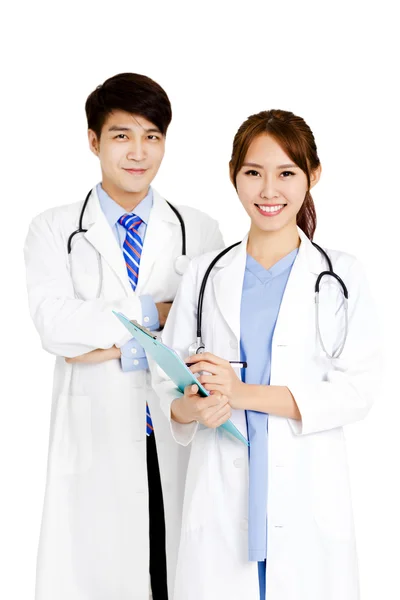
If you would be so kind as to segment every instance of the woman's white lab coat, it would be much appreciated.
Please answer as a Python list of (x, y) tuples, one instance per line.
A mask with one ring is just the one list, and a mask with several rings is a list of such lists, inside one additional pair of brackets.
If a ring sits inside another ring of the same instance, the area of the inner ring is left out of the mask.
[[(70, 258), (67, 253), (67, 238), (77, 228), (82, 202), (49, 210), (33, 221), (26, 242), (25, 251), (30, 309), (44, 348), (57, 356), (55, 367), (47, 483), (37, 565), (36, 600), (145, 600), (149, 595), (149, 551), (148, 494), (146, 465), (145, 406), (149, 403), (156, 435), (165, 507), (169, 583), (174, 579), (182, 506), (183, 484), (188, 452), (174, 443), (169, 432), (169, 425), (150, 386), (148, 371), (122, 372), (119, 359), (99, 364), (67, 364), (63, 357), (72, 357), (100, 348), (123, 345), (131, 336), (112, 313), (112, 308), (142, 322), (140, 294), (151, 294), (155, 302), (173, 300), (180, 280), (174, 269), (174, 259), (181, 254), (182, 235), (178, 219), (163, 199), (154, 190), (154, 202), (147, 229), (136, 294), (132, 291), (121, 251), (105, 218), (94, 189), (83, 222), (88, 232), (75, 237)], [(179, 207), (187, 228), (187, 250), (190, 257), (222, 246), (222, 239), (216, 222), (202, 212), (187, 207)], [(96, 298), (100, 282), (100, 269), (103, 282), (100, 298)], [(40, 374), (38, 381), (32, 383), (38, 397)]]
[[(359, 597), (356, 554), (345, 442), (343, 426), (358, 421), (366, 416), (377, 393), (380, 375), (376, 318), (364, 276), (357, 259), (343, 252), (329, 251), (334, 269), (349, 287), (349, 334), (343, 354), (337, 359), (327, 359), (316, 339), (314, 287), (318, 273), (327, 269), (324, 259), (300, 230), (301, 244), (284, 295), (272, 343), (271, 385), (287, 386), (293, 394), (302, 416), (301, 422), (269, 415), (268, 472), (268, 549), (266, 583), (266, 600), (355, 600)], [(257, 564), (248, 562), (248, 452), (246, 447), (220, 431), (201, 427), (196, 424), (182, 425), (171, 421), (172, 434), (180, 444), (192, 444), (186, 482), (182, 530), (173, 600), (255, 600), (259, 598)], [(246, 239), (242, 244), (228, 253), (214, 268), (206, 289), (203, 313), (203, 339), (207, 350), (225, 359), (239, 360), (241, 294), (246, 258)], [(196, 339), (195, 318), (199, 287), (204, 273), (216, 252), (194, 260), (183, 280), (163, 334), (163, 340), (183, 355), (187, 355), (189, 345)], [(341, 343), (344, 324), (340, 289), (332, 278), (324, 278), (320, 295), (320, 316), (322, 332), (327, 349), (331, 351)], [(153, 383), (166, 415), (170, 419), (170, 403), (178, 395), (173, 385), (159, 372)], [(246, 434), (245, 412), (236, 410), (231, 419)]]

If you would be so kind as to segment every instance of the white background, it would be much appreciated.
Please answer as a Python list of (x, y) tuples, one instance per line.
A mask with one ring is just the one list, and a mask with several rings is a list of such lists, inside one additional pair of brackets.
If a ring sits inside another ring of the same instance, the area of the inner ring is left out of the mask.
[(173, 105), (173, 120), (167, 138), (167, 154), (154, 186), (172, 202), (189, 204), (210, 213), (219, 220), (227, 244), (242, 238), (249, 224), (227, 176), (232, 139), (240, 123), (250, 114), (269, 108), (284, 108), (305, 117), (315, 135), (324, 173), (314, 193), (319, 221), (316, 242), (356, 254), (364, 263), (381, 315), (386, 355), (385, 387), (367, 419), (347, 430), (363, 600), (400, 597), (398, 576), (400, 527), (399, 510), (399, 398), (397, 377), (400, 322), (398, 311), (399, 149), (398, 42), (393, 13), (394, 2), (274, 2), (160, 2), (107, 2), (83, 2), (75, 3), (20, 2), (2, 14), (1, 53), (1, 267), (1, 375), (0, 460), (1, 465), (0, 528), (0, 599), (33, 599), (35, 563), (45, 480), (53, 357), (43, 351), (28, 314), (22, 248), (30, 219), (46, 208), (80, 200), (99, 179), (98, 162), (87, 148), (84, 103), (88, 94), (108, 77), (123, 71), (143, 72), (164, 86)]

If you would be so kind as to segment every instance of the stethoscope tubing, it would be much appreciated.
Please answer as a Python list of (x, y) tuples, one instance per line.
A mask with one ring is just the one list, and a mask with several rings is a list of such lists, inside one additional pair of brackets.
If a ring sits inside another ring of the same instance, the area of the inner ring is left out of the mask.
[[(85, 199), (80, 213), (78, 227), (68, 238), (67, 246), (68, 254), (70, 254), (72, 250), (72, 241), (75, 235), (82, 233), (86, 233), (87, 229), (83, 228), (83, 219), (92, 190), (90, 190), (87, 195)], [(166, 201), (170, 208), (174, 212), (178, 219), (180, 223), (181, 230), (182, 236), (182, 256), (186, 256), (186, 229), (184, 221), (181, 215), (177, 209), (170, 202)]]
[[(348, 331), (348, 300), (349, 294), (346, 286), (342, 279), (334, 272), (331, 260), (326, 251), (314, 242), (311, 243), (315, 246), (325, 259), (328, 265), (328, 269), (320, 273), (317, 278), (315, 285), (315, 297), (316, 327), (317, 333), (322, 349), (329, 358), (338, 358), (342, 352), (346, 342)], [(324, 276), (330, 276), (335, 278), (341, 287), (344, 295), (345, 327), (345, 331), (344, 338), (338, 349), (331, 356), (328, 352), (323, 342), (319, 324), (319, 301), (320, 283)], [(202, 352), (206, 349), (202, 339), (202, 313), (205, 290), (211, 271), (221, 258), (232, 249), (242, 242), (238, 242), (221, 251), (212, 261), (204, 274), (199, 293), (198, 302), (196, 336), (196, 341), (190, 348), (197, 346), (194, 351), (196, 353)]]
[(68, 254), (70, 254), (72, 250), (72, 240), (74, 236), (80, 233), (86, 233), (87, 231), (88, 230), (83, 228), (83, 219), (84, 215), (92, 190), (90, 190), (87, 195), (84, 201), (81, 211), (79, 219), (78, 229), (76, 230), (69, 236), (67, 244)]

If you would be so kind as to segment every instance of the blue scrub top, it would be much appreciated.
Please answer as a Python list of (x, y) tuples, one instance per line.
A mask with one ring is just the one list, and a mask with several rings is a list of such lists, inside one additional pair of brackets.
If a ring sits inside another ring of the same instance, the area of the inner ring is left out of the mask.
[[(242, 380), (249, 384), (268, 385), (270, 381), (272, 339), (282, 299), (292, 266), (299, 250), (295, 249), (267, 270), (252, 257), (247, 255), (241, 302), (241, 338), (240, 342), (241, 360), (247, 361), (247, 369), (242, 369)], [(268, 414), (246, 410), (248, 435), (250, 443), (249, 452), (249, 561), (265, 561), (267, 554), (267, 502), (268, 480)]]

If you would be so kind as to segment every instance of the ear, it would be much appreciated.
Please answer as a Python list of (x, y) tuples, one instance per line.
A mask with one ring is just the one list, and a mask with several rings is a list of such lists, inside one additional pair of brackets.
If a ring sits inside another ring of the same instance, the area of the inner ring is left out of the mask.
[(318, 182), (320, 178), (322, 170), (322, 168), (320, 164), (311, 174), (310, 177), (310, 189), (314, 187)]
[(99, 156), (99, 141), (96, 134), (93, 130), (89, 129), (88, 132), (89, 149), (97, 156)]
[(236, 185), (235, 182), (233, 178), (233, 167), (231, 161), (229, 163), (229, 177), (231, 182), (236, 189)]

